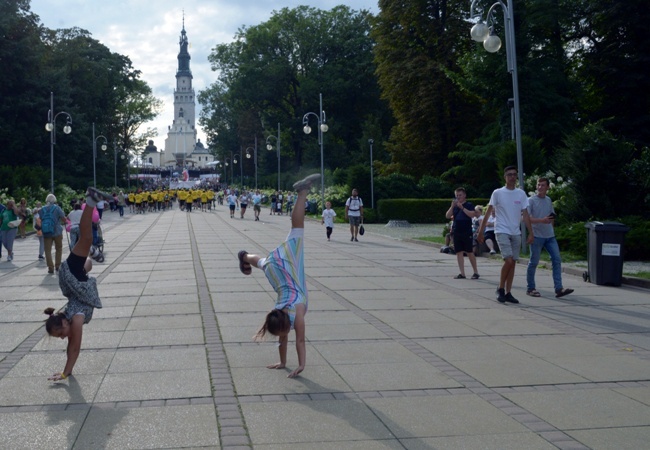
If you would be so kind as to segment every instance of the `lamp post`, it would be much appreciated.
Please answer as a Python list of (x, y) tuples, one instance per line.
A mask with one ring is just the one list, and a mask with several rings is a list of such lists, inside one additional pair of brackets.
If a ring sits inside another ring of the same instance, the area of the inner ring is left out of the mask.
[(106, 151), (107, 147), (107, 140), (105, 136), (101, 135), (95, 137), (95, 125), (93, 121), (92, 125), (93, 145), (93, 187), (96, 188), (96, 144), (98, 139), (101, 138), (105, 141), (104, 142), (101, 147), (102, 151)]
[(127, 162), (127, 189), (130, 190), (130, 156), (128, 152), (126, 149), (127, 155), (121, 152), (120, 159), (125, 160), (126, 158)]
[[(484, 23), (481, 13), (475, 11), (476, 3), (480, 0), (471, 0), (470, 19), (478, 19), (477, 23), (473, 26), (470, 32), (471, 38), (478, 42), (483, 42), (484, 49), (491, 53), (497, 52), (501, 47), (501, 40), (494, 32), (494, 25), (488, 25), (494, 22), (494, 11), (497, 6), (501, 7), (503, 12), (505, 31), (507, 70), (511, 74), (513, 95), (512, 101), (514, 110), (513, 131), (516, 147), (519, 186), (523, 189), (524, 185), (523, 155), (522, 146), (522, 137), (520, 119), (520, 108), (515, 40), (514, 19), (514, 0), (499, 0), (490, 7), (486, 15), (486, 20)], [(526, 230), (522, 223), (522, 249), (525, 249), (526, 235)]]
[(368, 141), (370, 149), (370, 162), (371, 184), (371, 208), (374, 209), (374, 181), (373, 160), (373, 147), (374, 141), (373, 139), (369, 139)]
[(277, 157), (278, 179), (278, 185), (277, 187), (279, 193), (280, 189), (280, 141), (281, 143), (280, 134), (280, 123), (278, 123), (278, 131), (277, 136), (269, 135), (266, 139), (266, 147), (268, 151), (273, 150), (273, 146), (270, 144), (269, 139), (274, 138), (276, 139), (276, 153)]
[(240, 189), (243, 190), (243, 165), (242, 156), (243, 156), (242, 152), (242, 148), (240, 146), (239, 160), (237, 154), (234, 155), (233, 160), (233, 165), (235, 164), (239, 164), (240, 168)]
[(311, 134), (311, 128), (308, 124), (309, 116), (312, 115), (316, 117), (318, 122), (318, 141), (320, 145), (321, 167), (321, 193), (322, 207), (324, 208), (325, 203), (324, 194), (324, 164), (323, 141), (323, 133), (328, 132), (328, 126), (326, 123), (326, 117), (325, 112), (322, 107), (322, 94), (319, 94), (319, 114), (311, 112), (306, 113), (303, 117), (303, 130), (305, 134)]
[[(231, 163), (231, 159), (229, 157), (225, 157), (224, 160), (224, 182), (227, 186), (227, 179), (228, 165), (229, 167)], [(232, 174), (231, 176), (231, 183), (232, 181)], [(232, 168), (231, 170), (231, 175), (232, 173)]]
[(45, 129), (50, 132), (51, 142), (50, 141), (51, 153), (51, 193), (54, 194), (54, 146), (56, 142), (56, 136), (55, 125), (56, 119), (59, 115), (63, 114), (67, 116), (67, 120), (66, 124), (63, 128), (64, 134), (71, 134), (71, 129), (72, 119), (70, 114), (64, 111), (61, 111), (55, 114), (54, 111), (53, 92), (51, 92), (51, 107), (48, 113), (48, 121), (45, 126)]
[(116, 142), (114, 139), (113, 143), (114, 155), (114, 186), (117, 187), (117, 149)]
[[(249, 159), (253, 157), (255, 169), (255, 190), (257, 190), (257, 139), (255, 136), (255, 147), (250, 147), (246, 148), (245, 153), (246, 151), (246, 158)], [(252, 149), (252, 154), (251, 152)]]

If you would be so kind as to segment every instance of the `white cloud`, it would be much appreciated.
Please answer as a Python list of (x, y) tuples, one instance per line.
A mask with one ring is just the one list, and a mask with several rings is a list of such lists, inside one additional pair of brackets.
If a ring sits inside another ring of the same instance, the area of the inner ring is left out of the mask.
[[(293, 8), (306, 2), (293, 0), (241, 0), (237, 1), (217, 0), (117, 0), (106, 2), (91, 0), (31, 0), (31, 10), (39, 16), (43, 25), (52, 29), (78, 27), (89, 31), (93, 37), (104, 44), (113, 52), (129, 56), (135, 68), (142, 71), (142, 77), (151, 87), (155, 96), (164, 102), (163, 110), (156, 120), (143, 126), (154, 127), (159, 131), (154, 144), (163, 148), (167, 130), (173, 119), (173, 92), (177, 65), (178, 43), (184, 12), (185, 18), (185, 27), (190, 44), (191, 68), (193, 75), (193, 87), (197, 93), (211, 84), (217, 77), (211, 70), (207, 58), (213, 48), (218, 44), (231, 42), (237, 30), (244, 25), (253, 26), (268, 20), (272, 13), (285, 7)], [(343, 3), (355, 10), (366, 9), (378, 14), (377, 0), (313, 0), (309, 6), (326, 10)], [(205, 143), (205, 135), (199, 127), (198, 137)]]

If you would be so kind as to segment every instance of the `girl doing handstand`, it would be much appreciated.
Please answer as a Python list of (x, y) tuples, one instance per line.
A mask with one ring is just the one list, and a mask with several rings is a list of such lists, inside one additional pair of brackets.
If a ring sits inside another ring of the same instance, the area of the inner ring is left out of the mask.
[(69, 301), (62, 310), (56, 313), (54, 308), (48, 308), (44, 311), (49, 317), (46, 321), (46, 331), (50, 336), (68, 339), (66, 364), (62, 372), (53, 374), (48, 380), (56, 381), (65, 379), (71, 375), (81, 349), (83, 326), (91, 320), (95, 308), (103, 308), (98, 293), (96, 279), (87, 275), (92, 267), (92, 261), (88, 256), (97, 250), (92, 247), (92, 215), (96, 205), (101, 200), (108, 200), (110, 196), (92, 188), (88, 188), (86, 202), (87, 207), (83, 211), (79, 224), (79, 237), (66, 261), (62, 263), (59, 272), (59, 285), (63, 294)]
[[(262, 270), (277, 294), (276, 303), (272, 311), (268, 313), (264, 323), (255, 336), (254, 340), (263, 340), (267, 333), (278, 337), (280, 362), (267, 366), (272, 369), (281, 369), (286, 367), (288, 336), (292, 328), (296, 332), (296, 348), (298, 359), (298, 367), (288, 374), (289, 379), (295, 377), (304, 370), (306, 361), (305, 326), (304, 318), (307, 311), (308, 297), (304, 271), (304, 253), (303, 249), (305, 208), (298, 207), (293, 209), (291, 219), (291, 230), (284, 243), (279, 246), (265, 258), (256, 255), (250, 254), (243, 250), (239, 252), (240, 270), (246, 275), (251, 275), (253, 265)], [(305, 204), (308, 191), (312, 184), (320, 178), (320, 174), (313, 174), (293, 185), (294, 190), (298, 191), (296, 204), (301, 205)]]

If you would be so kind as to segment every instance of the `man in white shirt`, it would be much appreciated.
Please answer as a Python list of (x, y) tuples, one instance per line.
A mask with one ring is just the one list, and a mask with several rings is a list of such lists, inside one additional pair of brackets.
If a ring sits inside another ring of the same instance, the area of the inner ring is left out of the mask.
[[(515, 270), (521, 246), (521, 233), (520, 224), (522, 216), (529, 233), (527, 243), (531, 245), (534, 241), (534, 237), (530, 219), (527, 209), (528, 205), (528, 198), (523, 190), (516, 188), (516, 184), (518, 172), (516, 166), (509, 166), (504, 169), (505, 186), (495, 190), (492, 194), (485, 216), (490, 217), (493, 209), (496, 213), (495, 226), (495, 234), (504, 262), (497, 291), (497, 300), (501, 303), (520, 303), (511, 293)], [(480, 243), (484, 243), (484, 231), (487, 223), (484, 219), (481, 224), (476, 238)]]
[(346, 201), (345, 208), (345, 219), (350, 222), (351, 241), (358, 242), (358, 237), (357, 239), (360, 224), (363, 217), (363, 203), (359, 196), (356, 188), (353, 188), (351, 197)]

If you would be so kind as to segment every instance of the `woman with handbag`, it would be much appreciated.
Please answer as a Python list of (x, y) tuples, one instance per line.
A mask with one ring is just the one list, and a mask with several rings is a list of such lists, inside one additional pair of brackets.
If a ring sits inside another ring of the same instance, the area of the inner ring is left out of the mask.
[(18, 217), (19, 211), (14, 200), (10, 198), (7, 202), (6, 208), (0, 216), (1, 225), (0, 226), (0, 232), (2, 240), (2, 244), (7, 251), (7, 261), (12, 261), (14, 256), (13, 251), (13, 245), (18, 229)]

